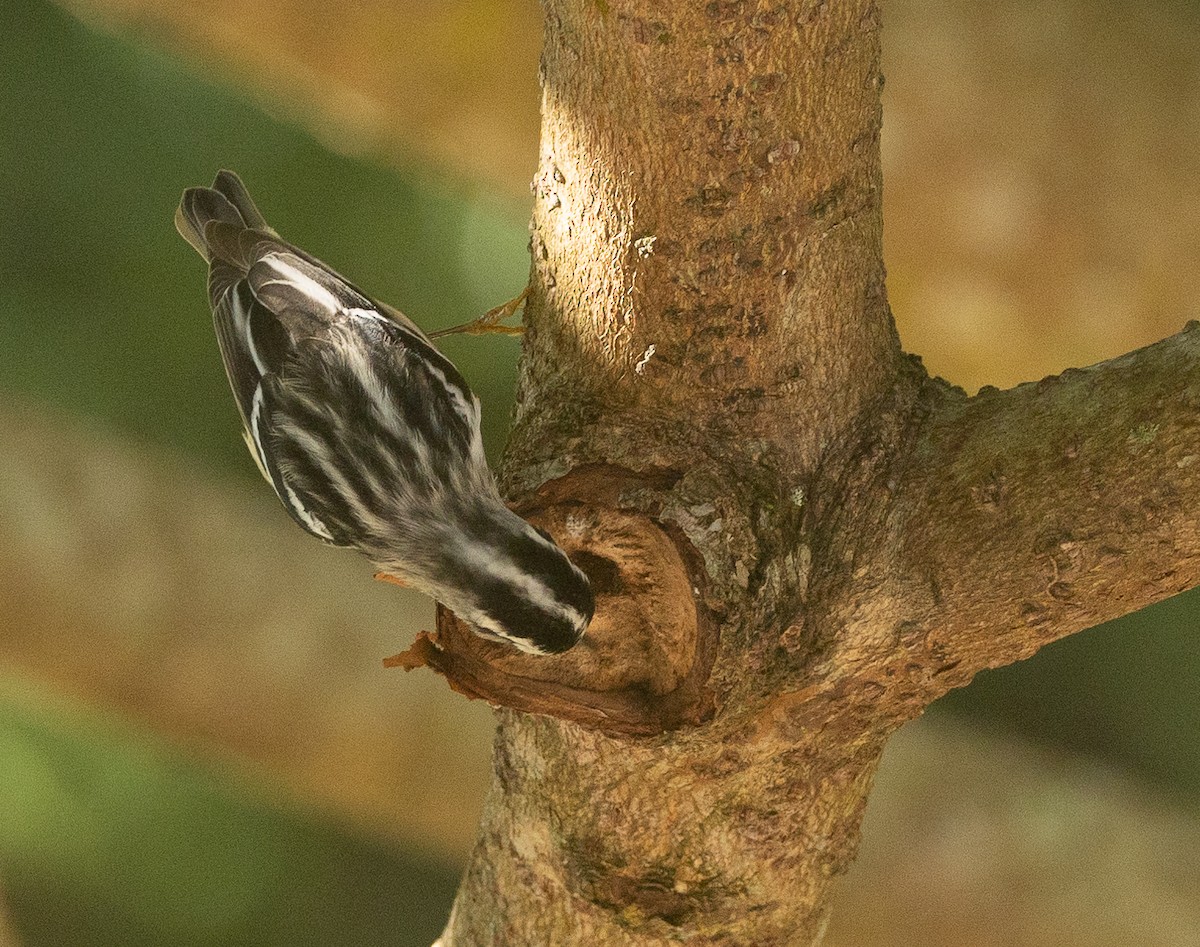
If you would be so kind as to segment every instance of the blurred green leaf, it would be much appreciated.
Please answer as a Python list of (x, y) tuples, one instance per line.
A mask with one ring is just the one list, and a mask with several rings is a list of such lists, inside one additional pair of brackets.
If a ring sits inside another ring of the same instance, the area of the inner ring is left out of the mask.
[(1036, 742), (1066, 747), (1119, 762), (1162, 787), (1200, 796), (1200, 657), (1200, 590), (1193, 590), (1128, 616), (1051, 644), (1025, 662), (980, 674), (969, 688), (949, 693), (934, 708), (971, 718), (980, 725), (1009, 728)]
[(250, 783), (189, 760), (129, 728), (5, 677), (0, 680), (0, 878), (25, 947), (208, 945), (215, 947), (274, 945), (326, 947), (395, 944), (428, 946), (443, 926), (458, 879), (447, 865), (401, 852), (276, 799)]
[[(520, 291), (528, 266), (523, 217), (432, 181), (428, 168), (403, 176), (327, 151), (304, 131), (271, 118), (241, 95), (157, 52), (98, 35), (44, 0), (5, 0), (0, 11), (0, 337), (0, 390), (26, 393), (251, 479), (258, 476), (241, 442), (206, 310), (203, 265), (173, 231), (172, 214), (182, 188), (209, 180), (219, 166), (239, 170), (276, 228), (430, 328), (461, 322)], [(106, 722), (32, 696), (10, 682), (0, 694), (0, 876), (29, 945), (429, 944), (445, 916), (455, 879), (445, 867), (413, 859), (271, 800)], [(1034, 738), (1108, 755), (1175, 787), (1200, 795), (1200, 651), (1196, 633), (1200, 594), (1193, 592), (1104, 628), (1057, 643), (1026, 663), (987, 674), (939, 708), (1010, 727)], [(490, 447), (502, 442), (511, 406), (517, 345), (510, 339), (449, 339), (445, 347), (480, 393)]]
[[(163, 54), (96, 34), (51, 4), (37, 0), (5, 0), (0, 37), (0, 233), (0, 351), (6, 353), (0, 384), (102, 420), (155, 442), (202, 455), (219, 467), (256, 477), (241, 440), (212, 332), (202, 263), (173, 230), (173, 212), (184, 187), (208, 182), (220, 166), (240, 171), (275, 228), (430, 328), (461, 322), (520, 292), (528, 271), (526, 228), (519, 217), (431, 182), (428, 169), (403, 178), (373, 165), (331, 153), (299, 128), (272, 119), (232, 90), (198, 77)], [(502, 442), (511, 408), (518, 345), (509, 338), (454, 339), (447, 349), (484, 400), (485, 435), (492, 450)]]

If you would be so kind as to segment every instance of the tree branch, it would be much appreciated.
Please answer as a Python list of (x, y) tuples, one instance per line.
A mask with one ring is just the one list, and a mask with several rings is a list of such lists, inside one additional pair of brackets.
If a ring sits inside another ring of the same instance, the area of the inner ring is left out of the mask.
[(907, 604), (902, 634), (908, 659), (945, 672), (935, 678), (934, 692), (965, 684), (980, 669), (1002, 666), (1029, 656), (1046, 643), (1128, 613), (1200, 584), (1200, 324), (1192, 323), (1182, 334), (1110, 361), (1004, 391), (985, 389), (971, 399), (937, 380), (926, 385), (922, 410), (927, 413), (896, 491), (887, 556)]
[(599, 595), (586, 650), (539, 662), (482, 645), (445, 614), (420, 655), (470, 694), (553, 717), (502, 712), (483, 825), (441, 946), (564, 944), (796, 947), (821, 941), (832, 881), (852, 860), (865, 799), (887, 735), (939, 694), (985, 666), (1013, 661), (1047, 641), (1195, 583), (1200, 539), (1192, 524), (1200, 467), (1193, 464), (1197, 332), (1090, 371), (970, 399), (901, 357), (882, 283), (879, 150), (879, 9), (874, 1), (646, 3), (641, 0), (545, 0), (543, 135), (532, 232), (533, 268), (516, 420), (503, 483), (524, 514), (548, 527), (591, 577)]
[[(903, 361), (884, 292), (881, 237), (879, 11), (874, 2), (747, 5), (737, 0), (704, 5), (548, 0), (540, 170), (534, 184), (533, 267), (517, 414), (503, 484), (522, 509), (572, 549), (603, 587), (587, 650), (547, 662), (503, 655), (443, 619), (437, 646), (405, 660), (433, 664), (465, 692), (521, 709), (546, 711), (612, 732), (643, 733), (707, 719), (715, 702), (705, 684), (722, 622), (735, 623), (753, 606), (788, 612), (800, 585), (787, 553), (803, 530), (810, 483), (847, 459), (839, 445), (857, 441), (862, 422), (891, 400)], [(668, 611), (631, 603), (634, 588), (657, 590), (645, 600), (674, 601)], [(643, 554), (664, 534), (675, 546), (674, 556)], [(671, 693), (668, 679), (690, 688), (686, 696)], [(552, 699), (540, 706), (532, 687)]]
[[(720, 447), (754, 440), (785, 448), (792, 466), (814, 467), (827, 443), (889, 387), (900, 351), (883, 289), (881, 199), (878, 7), (870, 2), (747, 5), (739, 0), (649, 5), (635, 0), (547, 0), (540, 167), (534, 182), (533, 273), (519, 409), (508, 466), (525, 490), (548, 478), (543, 463), (561, 471), (581, 462), (615, 462), (630, 469), (693, 466), (697, 443), (680, 428)], [(778, 437), (785, 418), (790, 436)]]
[[(532, 234), (533, 266), (517, 417), (506, 460), (505, 490), (569, 546), (578, 532), (577, 560), (600, 586), (591, 653), (531, 668), (481, 653), (468, 637), (440, 633), (436, 644), (465, 666), (480, 658), (556, 697), (564, 680), (621, 688), (552, 711), (571, 721), (503, 712), (481, 833), (442, 943), (444, 947), (490, 944), (717, 944), (796, 945), (818, 942), (826, 919), (828, 888), (855, 852), (860, 815), (883, 742), (824, 694), (779, 703), (767, 659), (803, 588), (793, 553), (811, 529), (807, 496), (863, 422), (893, 400), (902, 361), (884, 293), (881, 245), (879, 11), (874, 1), (747, 4), (739, 1), (647, 4), (638, 0), (546, 0), (542, 141)], [(635, 691), (671, 702), (698, 665), (705, 673), (680, 714), (652, 719), (653, 728), (602, 726), (593, 710), (626, 710)], [(656, 531), (670, 538), (674, 555), (646, 557)], [(624, 471), (607, 495), (587, 470)], [(666, 610), (638, 606), (638, 587), (671, 604)]]

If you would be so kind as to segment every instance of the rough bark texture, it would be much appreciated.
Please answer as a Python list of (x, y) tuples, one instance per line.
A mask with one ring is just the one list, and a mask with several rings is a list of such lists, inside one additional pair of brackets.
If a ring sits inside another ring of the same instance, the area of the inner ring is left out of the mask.
[(1200, 583), (1200, 525), (1195, 502), (1200, 493), (1200, 323), (1192, 322), (1182, 333), (1128, 355), (1004, 391), (986, 388), (972, 399), (937, 381), (928, 385), (921, 411), (929, 413), (906, 464), (889, 527), (888, 570), (906, 605), (905, 642), (921, 664), (935, 663), (946, 672), (927, 700), (968, 681), (977, 671), (1024, 659), (1048, 642), (1123, 615)]
[(505, 487), (524, 512), (557, 535), (597, 583), (600, 605), (587, 649), (541, 662), (480, 643), (443, 614), (438, 633), (406, 660), (434, 664), (462, 691), (533, 714), (502, 710), (484, 822), (442, 945), (815, 945), (825, 928), (829, 886), (853, 859), (865, 800), (887, 734), (980, 668), (1019, 659), (1048, 641), (1196, 583), (1200, 539), (1186, 511), (1200, 489), (1194, 416), (1200, 336), (1192, 332), (1135, 355), (1058, 379), (969, 399), (901, 355), (884, 293), (881, 248), (879, 12), (875, 2), (647, 4), (629, 0), (546, 0), (542, 150), (532, 234), (533, 274), (517, 423), (508, 453)]

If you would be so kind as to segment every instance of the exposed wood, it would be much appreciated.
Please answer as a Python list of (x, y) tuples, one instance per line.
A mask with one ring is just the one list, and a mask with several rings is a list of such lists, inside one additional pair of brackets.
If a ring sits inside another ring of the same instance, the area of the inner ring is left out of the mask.
[(646, 491), (646, 480), (615, 467), (591, 465), (544, 486), (518, 509), (549, 532), (589, 575), (597, 598), (597, 615), (583, 641), (568, 653), (552, 657), (526, 655), (476, 636), (445, 609), (439, 611), (437, 640), (423, 638), (404, 657), (403, 667), (426, 664), (448, 677), (453, 688), (468, 696), (523, 710), (574, 720), (612, 734), (654, 734), (686, 724), (698, 724), (711, 717), (714, 708), (707, 682), (717, 647), (717, 624), (706, 601), (707, 578), (701, 561), (679, 529), (656, 520), (646, 510), (620, 510), (621, 496)]

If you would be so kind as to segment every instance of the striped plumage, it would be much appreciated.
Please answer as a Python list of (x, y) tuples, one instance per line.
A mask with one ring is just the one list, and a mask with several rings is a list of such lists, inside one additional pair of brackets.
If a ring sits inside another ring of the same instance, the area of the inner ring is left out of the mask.
[(317, 259), (280, 239), (264, 220), (236, 175), (222, 170), (211, 187), (186, 190), (175, 218), (178, 230), (209, 263), (209, 293), (219, 345), (251, 453), (293, 520), (326, 543), (357, 548), (383, 571), (441, 601), (480, 634), (538, 654), (563, 652), (579, 640), (592, 616), (593, 598), (587, 579), (544, 532), (533, 527), (503, 506), (483, 453), (479, 403), (460, 374), (416, 325), (396, 310), (376, 302)]

